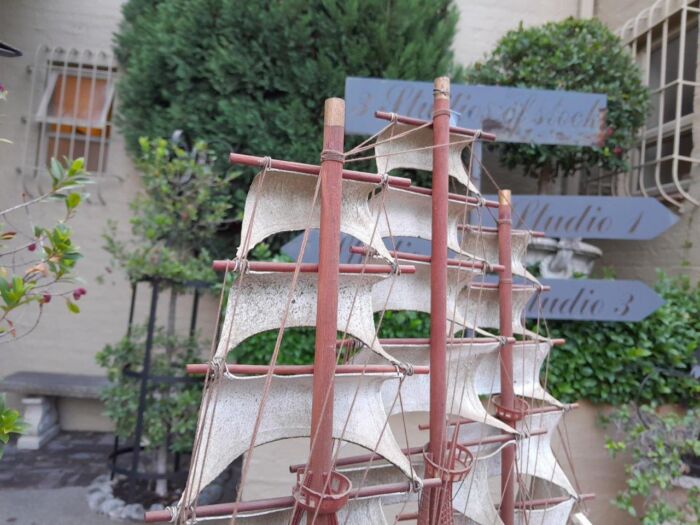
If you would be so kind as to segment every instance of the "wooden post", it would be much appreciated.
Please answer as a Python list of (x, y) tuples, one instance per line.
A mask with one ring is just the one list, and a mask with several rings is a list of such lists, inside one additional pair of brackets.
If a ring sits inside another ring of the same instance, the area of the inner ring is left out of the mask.
[[(500, 404), (511, 413), (515, 406), (513, 383), (513, 345), (512, 338), (513, 334), (512, 305), (512, 256), (511, 237), (512, 221), (511, 194), (510, 190), (500, 190), (498, 195), (499, 199), (498, 220), (499, 263), (504, 268), (499, 277), (499, 325), (500, 335), (505, 338), (500, 353), (500, 375), (501, 393)], [(508, 446), (503, 448), (501, 455), (501, 494), (500, 517), (505, 525), (514, 525), (515, 490), (516, 484), (515, 459), (515, 446)], [(507, 424), (513, 425), (515, 421), (509, 417), (501, 417)]]
[[(443, 466), (445, 461), (447, 379), (446, 381), (447, 305), (447, 233), (449, 182), (449, 127), (450, 81), (448, 77), (438, 77), (434, 83), (433, 135), (433, 150), (432, 205), (431, 278), (430, 369), (430, 446), (429, 451), (435, 464)], [(446, 486), (424, 491), (419, 510), (419, 525), (434, 525), (452, 522), (451, 495), (446, 493), (452, 487)]]
[[(341, 208), (345, 109), (344, 100), (337, 98), (330, 98), (325, 101), (323, 149), (320, 172), (321, 181), (320, 196), (321, 203), (317, 309), (311, 423), (311, 451), (309, 470), (312, 474), (310, 488), (322, 494), (332, 467), (334, 384), (336, 355), (340, 236), (340, 212)], [(314, 521), (313, 512), (307, 512), (307, 524), (329, 525), (335, 521), (335, 516), (319, 514)]]

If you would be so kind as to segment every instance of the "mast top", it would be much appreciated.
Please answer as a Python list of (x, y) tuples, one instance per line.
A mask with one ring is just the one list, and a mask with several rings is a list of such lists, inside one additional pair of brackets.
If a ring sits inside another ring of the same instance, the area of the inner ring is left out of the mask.
[(442, 77), (437, 77), (434, 82), (434, 95), (436, 99), (449, 99), (450, 87), (450, 80), (448, 76), (444, 76)]
[(507, 189), (502, 189), (498, 191), (498, 197), (499, 205), (510, 205), (511, 203), (511, 190)]
[(345, 103), (343, 99), (339, 98), (329, 98), (325, 100), (324, 113), (324, 123), (329, 126), (344, 126), (345, 122)]

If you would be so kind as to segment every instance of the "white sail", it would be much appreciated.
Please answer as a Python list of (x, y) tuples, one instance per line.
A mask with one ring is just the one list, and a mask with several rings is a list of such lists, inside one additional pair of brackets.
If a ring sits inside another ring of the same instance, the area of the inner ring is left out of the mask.
[(475, 454), (473, 467), (465, 479), (458, 483), (453, 484), (453, 508), (455, 512), (455, 525), (475, 524), (480, 525), (503, 525), (492, 498), (489, 483), (489, 466), (487, 460), (502, 449), (500, 445), (482, 445)]
[[(241, 244), (236, 256), (243, 259), (255, 245), (272, 235), (283, 232), (304, 230), (308, 228), (320, 228), (320, 194), (314, 208), (313, 203), (318, 176), (289, 171), (271, 169), (256, 175), (247, 195), (241, 232), (244, 240), (250, 229), (248, 249), (245, 253)], [(368, 197), (376, 188), (378, 184), (347, 180), (342, 183), (342, 201), (340, 217), (340, 230), (371, 246), (383, 259), (392, 260), (378, 232), (372, 237), (376, 221), (368, 204)]]
[[(447, 329), (454, 333), (467, 328), (498, 328), (500, 324), (499, 299), (499, 292), (497, 288), (487, 283), (481, 283), (482, 273), (475, 270), (450, 266), (448, 270), (447, 305), (447, 316), (450, 323)], [(431, 284), (430, 263), (411, 261), (416, 268), (416, 272), (412, 274), (403, 274), (393, 280), (387, 279), (377, 283), (372, 290), (372, 300), (374, 311), (389, 310), (431, 312)], [(512, 311), (514, 333), (520, 333), (525, 330), (522, 321), (528, 304), (538, 289), (533, 286), (514, 287)]]
[[(387, 188), (376, 194), (370, 199), (370, 206), (379, 217), (378, 229), (386, 244), (392, 249), (390, 237), (413, 237), (425, 240), (431, 240), (432, 236), (431, 220), (432, 212), (432, 198), (427, 195), (397, 188)], [(467, 220), (468, 216), (466, 203), (454, 200), (448, 200), (447, 244), (450, 250), (460, 253), (461, 249), (460, 245), (462, 236), (459, 229), (459, 225)]]
[[(453, 316), (448, 305), (448, 317), (450, 321), (455, 320), (454, 332), (458, 331), (464, 327), (473, 328), (479, 327), (484, 328), (499, 328), (500, 320), (499, 291), (497, 287), (491, 286), (487, 283), (475, 283), (471, 286), (462, 288), (457, 299), (457, 307)], [(522, 322), (529, 303), (537, 292), (538, 288), (534, 286), (513, 287), (512, 296), (512, 329), (515, 334), (520, 334), (524, 332), (525, 328)]]
[[(540, 401), (557, 406), (562, 406), (560, 402), (548, 393), (542, 386), (540, 380), (541, 369), (551, 349), (551, 342), (542, 340), (538, 342), (532, 341), (518, 341), (513, 346), (513, 379), (514, 395)], [(500, 364), (499, 354), (500, 348), (498, 346), (485, 353), (484, 357), (480, 360), (478, 373), (474, 375), (475, 383), (475, 388), (478, 395), (483, 396), (501, 393), (501, 389), (499, 368)]]
[[(374, 149), (376, 157), (377, 169), (379, 173), (388, 173), (393, 170), (403, 168), (432, 171), (433, 167), (433, 132), (431, 127), (418, 129), (414, 126), (397, 122), (379, 135)], [(478, 190), (471, 182), (462, 158), (462, 153), (467, 146), (471, 138), (462, 134), (450, 133), (449, 138), (449, 175), (468, 188), (470, 193), (479, 194)], [(402, 136), (398, 136), (408, 131), (412, 131)]]
[[(457, 259), (475, 260), (483, 260), (492, 265), (499, 264), (499, 244), (497, 231), (473, 225), (462, 225), (460, 234), (461, 242), (461, 249), (458, 253)], [(527, 248), (531, 238), (530, 232), (523, 230), (512, 230), (511, 237), (511, 254), (512, 274), (525, 277), (533, 281), (538, 280), (526, 270), (525, 264)]]
[(515, 525), (561, 525), (567, 523), (575, 502), (574, 498), (568, 500), (551, 506), (540, 508), (521, 510), (516, 510), (515, 517)]
[(552, 448), (552, 439), (563, 414), (562, 410), (529, 414), (515, 426), (522, 432), (528, 432), (538, 429), (546, 429), (547, 433), (540, 435), (534, 435), (526, 439), (519, 441), (517, 455), (518, 470), (520, 474), (539, 478), (562, 488), (571, 496), (576, 497), (577, 493), (558, 462)]
[[(473, 420), (509, 432), (516, 432), (512, 428), (489, 414), (485, 409), (477, 391), (477, 384), (493, 383), (494, 377), (483, 377), (492, 371), (481, 367), (481, 361), (498, 352), (499, 342), (488, 342), (469, 344), (448, 344), (448, 355), (447, 372), (448, 376), (447, 397), (447, 414)], [(418, 412), (430, 412), (430, 375), (413, 375), (405, 378), (401, 393), (401, 404), (397, 403), (398, 382), (385, 383), (382, 390), (386, 410), (393, 414), (399, 413), (402, 409), (405, 413)], [(430, 345), (393, 345), (385, 347), (398, 359), (416, 366), (428, 366), (430, 362)], [(380, 361), (370, 352), (364, 350), (355, 357), (354, 361), (361, 364), (373, 364)]]
[[(293, 278), (293, 273), (275, 272), (247, 272), (232, 284), (220, 337), (216, 352), (216, 357), (225, 358), (229, 351), (252, 335), (281, 327)], [(372, 286), (385, 279), (386, 275), (354, 274), (341, 274), (339, 279), (338, 304), (338, 330), (343, 332), (347, 329), (349, 335), (361, 341), (375, 352), (392, 363), (399, 362), (386, 353), (376, 337), (372, 305)], [(286, 314), (286, 328), (315, 326), (316, 318), (318, 273), (299, 273), (292, 301)]]
[[(372, 497), (370, 498), (355, 498), (348, 500), (347, 504), (337, 513), (338, 523), (346, 525), (386, 525), (387, 523), (382, 510), (382, 506), (380, 497)], [(238, 513), (235, 521), (244, 525), (288, 525), (292, 517), (292, 509), (283, 509), (279, 510), (275, 510), (252, 513)], [(306, 523), (306, 516), (304, 516), (301, 523)], [(229, 522), (227, 519), (222, 525)]]
[[(205, 407), (210, 399), (213, 403), (205, 414), (199, 430), (201, 441), (190, 472), (189, 484), (202, 490), (248, 448), (260, 407), (266, 376), (239, 377), (225, 374), (206, 391)], [(381, 398), (381, 388), (384, 381), (398, 380), (395, 374), (349, 374), (336, 376), (334, 394), (333, 437), (372, 450), (397, 467), (408, 479), (417, 476), (390, 430), (385, 424), (387, 417)], [(310, 437), (312, 390), (312, 375), (274, 376), (262, 416), (255, 444), (256, 446), (286, 438)], [(184, 502), (188, 505), (194, 502), (197, 494), (192, 494), (191, 501)]]

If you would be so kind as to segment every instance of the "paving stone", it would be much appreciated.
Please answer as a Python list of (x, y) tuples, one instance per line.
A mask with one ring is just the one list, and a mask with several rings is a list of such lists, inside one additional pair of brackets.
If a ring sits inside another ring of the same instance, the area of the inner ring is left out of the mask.
[(112, 452), (113, 435), (108, 433), (86, 432), (63, 432), (39, 451), (25, 450), (18, 450), (13, 442), (7, 446), (3, 457), (0, 461), (0, 477), (3, 489), (38, 488), (60, 488), (70, 486), (88, 486), (97, 476), (104, 475), (108, 478), (108, 455)]

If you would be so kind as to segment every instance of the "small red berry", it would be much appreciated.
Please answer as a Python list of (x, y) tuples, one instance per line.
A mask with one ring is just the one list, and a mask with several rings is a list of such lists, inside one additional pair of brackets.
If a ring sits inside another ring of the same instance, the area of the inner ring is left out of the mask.
[(623, 151), (622, 147), (618, 146), (616, 146), (613, 151), (616, 156), (621, 157), (623, 152)]
[(50, 302), (52, 297), (51, 294), (47, 293), (44, 293), (42, 296), (41, 304), (46, 304)]
[(80, 290), (74, 290), (72, 294), (74, 300), (76, 300), (76, 301), (80, 299), (81, 295), (79, 291)]
[(35, 251), (37, 246), (34, 242), (28, 245), (28, 250), (31, 252)]

